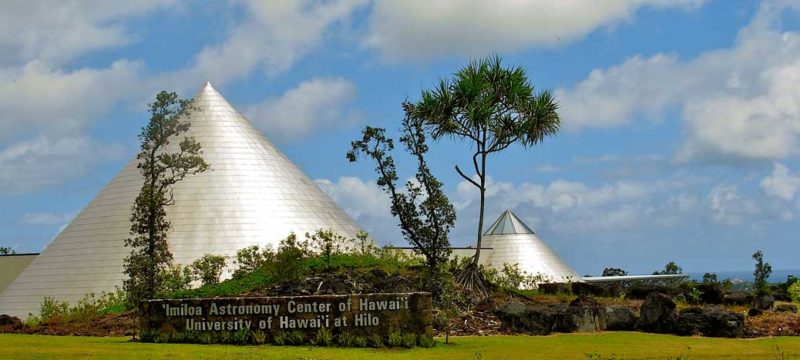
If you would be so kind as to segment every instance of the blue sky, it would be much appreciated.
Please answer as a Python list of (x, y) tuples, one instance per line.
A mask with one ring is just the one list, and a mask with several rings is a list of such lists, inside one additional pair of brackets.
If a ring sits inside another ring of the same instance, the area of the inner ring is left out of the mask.
[[(674, 260), (687, 271), (720, 271), (752, 268), (751, 254), (759, 248), (776, 269), (797, 268), (800, 192), (800, 4), (792, 1), (651, 0), (633, 1), (438, 1), (434, 7), (421, 1), (190, 2), (152, 0), (127, 3), (98, 1), (3, 2), (0, 7), (0, 244), (23, 252), (38, 252), (136, 153), (136, 134), (146, 121), (145, 105), (159, 89), (172, 90), (190, 98), (207, 79), (380, 242), (405, 245), (388, 210), (388, 199), (375, 187), (371, 163), (348, 164), (343, 154), (364, 125), (383, 126), (395, 135), (402, 116), (400, 103), (419, 94), (476, 57), (499, 53), (507, 64), (524, 66), (537, 89), (553, 89), (561, 105), (562, 127), (560, 134), (531, 149), (511, 148), (489, 160), (490, 183), (486, 221), (491, 222), (504, 209), (511, 208), (580, 273), (597, 274), (608, 265), (648, 273)], [(433, 145), (429, 160), (459, 212), (451, 242), (462, 247), (474, 241), (478, 194), (451, 169), (468, 161), (468, 144), (445, 141)], [(413, 167), (398, 153), (401, 177), (412, 177)]]

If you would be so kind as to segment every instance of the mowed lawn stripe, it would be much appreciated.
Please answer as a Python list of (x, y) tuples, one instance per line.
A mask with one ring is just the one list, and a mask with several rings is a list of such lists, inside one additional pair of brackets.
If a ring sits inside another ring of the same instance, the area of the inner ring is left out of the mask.
[(631, 332), (609, 332), (597, 334), (559, 334), (548, 336), (451, 337), (451, 345), (438, 344), (434, 349), (417, 348), (408, 350), (397, 349), (348, 349), (332, 347), (252, 346), (173, 344), (150, 344), (131, 342), (122, 337), (82, 337), (0, 334), (0, 359), (162, 359), (339, 359), (355, 360), (360, 359), (415, 359), (586, 359), (588, 355), (596, 354), (598, 359), (672, 359), (680, 358), (697, 359), (800, 359), (800, 338), (788, 337), (753, 339), (719, 339), (650, 334)]

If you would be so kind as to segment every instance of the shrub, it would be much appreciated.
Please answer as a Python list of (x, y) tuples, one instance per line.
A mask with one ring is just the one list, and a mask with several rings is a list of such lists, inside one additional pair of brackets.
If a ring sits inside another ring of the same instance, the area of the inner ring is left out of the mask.
[(366, 337), (360, 336), (355, 336), (352, 342), (353, 342), (353, 346), (361, 348), (367, 347), (368, 343), (368, 341)]
[(410, 333), (402, 335), (402, 338), (401, 343), (403, 347), (408, 348), (413, 348), (416, 346), (417, 342), (417, 335), (413, 333)]
[(246, 329), (243, 328), (238, 330), (233, 333), (233, 342), (237, 344), (245, 344), (249, 343), (250, 337), (250, 331)]
[(273, 337), (273, 341), (275, 345), (279, 345), (280, 346), (288, 344), (288, 334), (285, 332), (281, 331), (276, 333)]
[(340, 254), (345, 243), (346, 238), (333, 232), (332, 230), (318, 230), (317, 232), (312, 234), (308, 233), (305, 234), (306, 240), (315, 252), (321, 256), (325, 263), (325, 270), (330, 269), (331, 261), (331, 255)]
[(49, 296), (45, 296), (43, 301), (40, 307), (40, 315), (41, 321), (46, 322), (65, 316), (69, 312), (69, 307), (68, 303), (60, 301), (54, 298)]
[(223, 269), (226, 263), (226, 258), (223, 256), (209, 254), (205, 254), (202, 258), (195, 260), (192, 264), (192, 273), (200, 279), (203, 285), (218, 284)]
[(293, 345), (302, 345), (305, 341), (305, 335), (303, 332), (294, 330), (296, 331), (289, 332), (287, 336), (287, 340), (288, 344)]
[(393, 332), (389, 334), (386, 344), (391, 347), (398, 347), (402, 346), (403, 342), (403, 337), (401, 333), (399, 332)]
[(418, 343), (420, 347), (427, 348), (431, 348), (435, 346), (436, 344), (435, 340), (434, 340), (433, 336), (427, 334), (423, 334), (418, 337)]
[(788, 287), (788, 292), (791, 298), (794, 302), (800, 302), (800, 281), (795, 281), (792, 285)]
[(265, 331), (258, 330), (258, 331), (253, 332), (251, 337), (253, 344), (257, 345), (261, 345), (266, 343), (267, 337), (267, 333), (263, 332)]
[(318, 346), (330, 346), (333, 342), (333, 336), (330, 330), (326, 328), (319, 328), (312, 341), (312, 344)]
[(235, 279), (240, 278), (249, 273), (250, 273), (275, 261), (275, 254), (269, 244), (262, 250), (256, 245), (255, 245), (238, 250), (234, 261), (238, 266), (237, 270), (235, 270), (232, 276)]
[(338, 335), (337, 342), (339, 346), (344, 347), (353, 347), (354, 345), (355, 340), (355, 336), (347, 332), (343, 332)]
[(156, 336), (157, 336), (159, 332), (148, 328), (143, 328), (145, 329), (140, 329), (139, 333), (139, 337), (141, 342), (155, 342)]
[(286, 239), (281, 240), (279, 248), (276, 254), (276, 262), (273, 268), (273, 273), (276, 280), (281, 281), (292, 281), (297, 279), (303, 274), (303, 259), (308, 255), (308, 250), (303, 243), (298, 242), (295, 234), (291, 233)]
[(368, 336), (368, 343), (370, 347), (377, 348), (383, 348), (384, 344), (383, 337), (379, 335), (375, 334)]
[(160, 276), (162, 281), (161, 288), (157, 296), (162, 297), (168, 297), (172, 293), (184, 290), (189, 289), (190, 283), (194, 280), (191, 267), (185, 267), (179, 264), (176, 264), (160, 271)]

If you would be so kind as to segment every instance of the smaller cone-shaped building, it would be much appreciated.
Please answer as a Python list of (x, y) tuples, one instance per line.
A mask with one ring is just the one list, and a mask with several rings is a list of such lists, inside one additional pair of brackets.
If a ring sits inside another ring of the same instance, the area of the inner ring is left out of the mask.
[(554, 252), (526, 225), (509, 209), (502, 213), (500, 217), (490, 226), (483, 236), (483, 245), (492, 249), (483, 264), (498, 269), (502, 269), (504, 263), (512, 264), (517, 263), (520, 270), (534, 276), (541, 276), (543, 281), (550, 282), (572, 282), (581, 281), (581, 277)]

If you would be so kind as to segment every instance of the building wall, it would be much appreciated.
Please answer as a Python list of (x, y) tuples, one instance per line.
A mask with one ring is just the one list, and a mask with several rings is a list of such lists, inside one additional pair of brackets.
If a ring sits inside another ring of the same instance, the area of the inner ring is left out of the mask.
[(15, 254), (13, 255), (0, 255), (0, 295), (4, 291), (7, 286), (29, 265), (38, 254)]
[[(461, 258), (470, 257), (474, 256), (475, 252), (475, 248), (468, 248), (456, 247), (458, 248), (453, 248), (451, 253), (450, 258), (461, 257)], [(481, 256), (480, 263), (485, 265), (485, 261), (492, 252), (492, 248), (482, 248), (481, 252)], [(413, 248), (409, 247), (398, 247), (397, 249), (401, 250), (405, 253), (409, 255), (415, 255)]]

